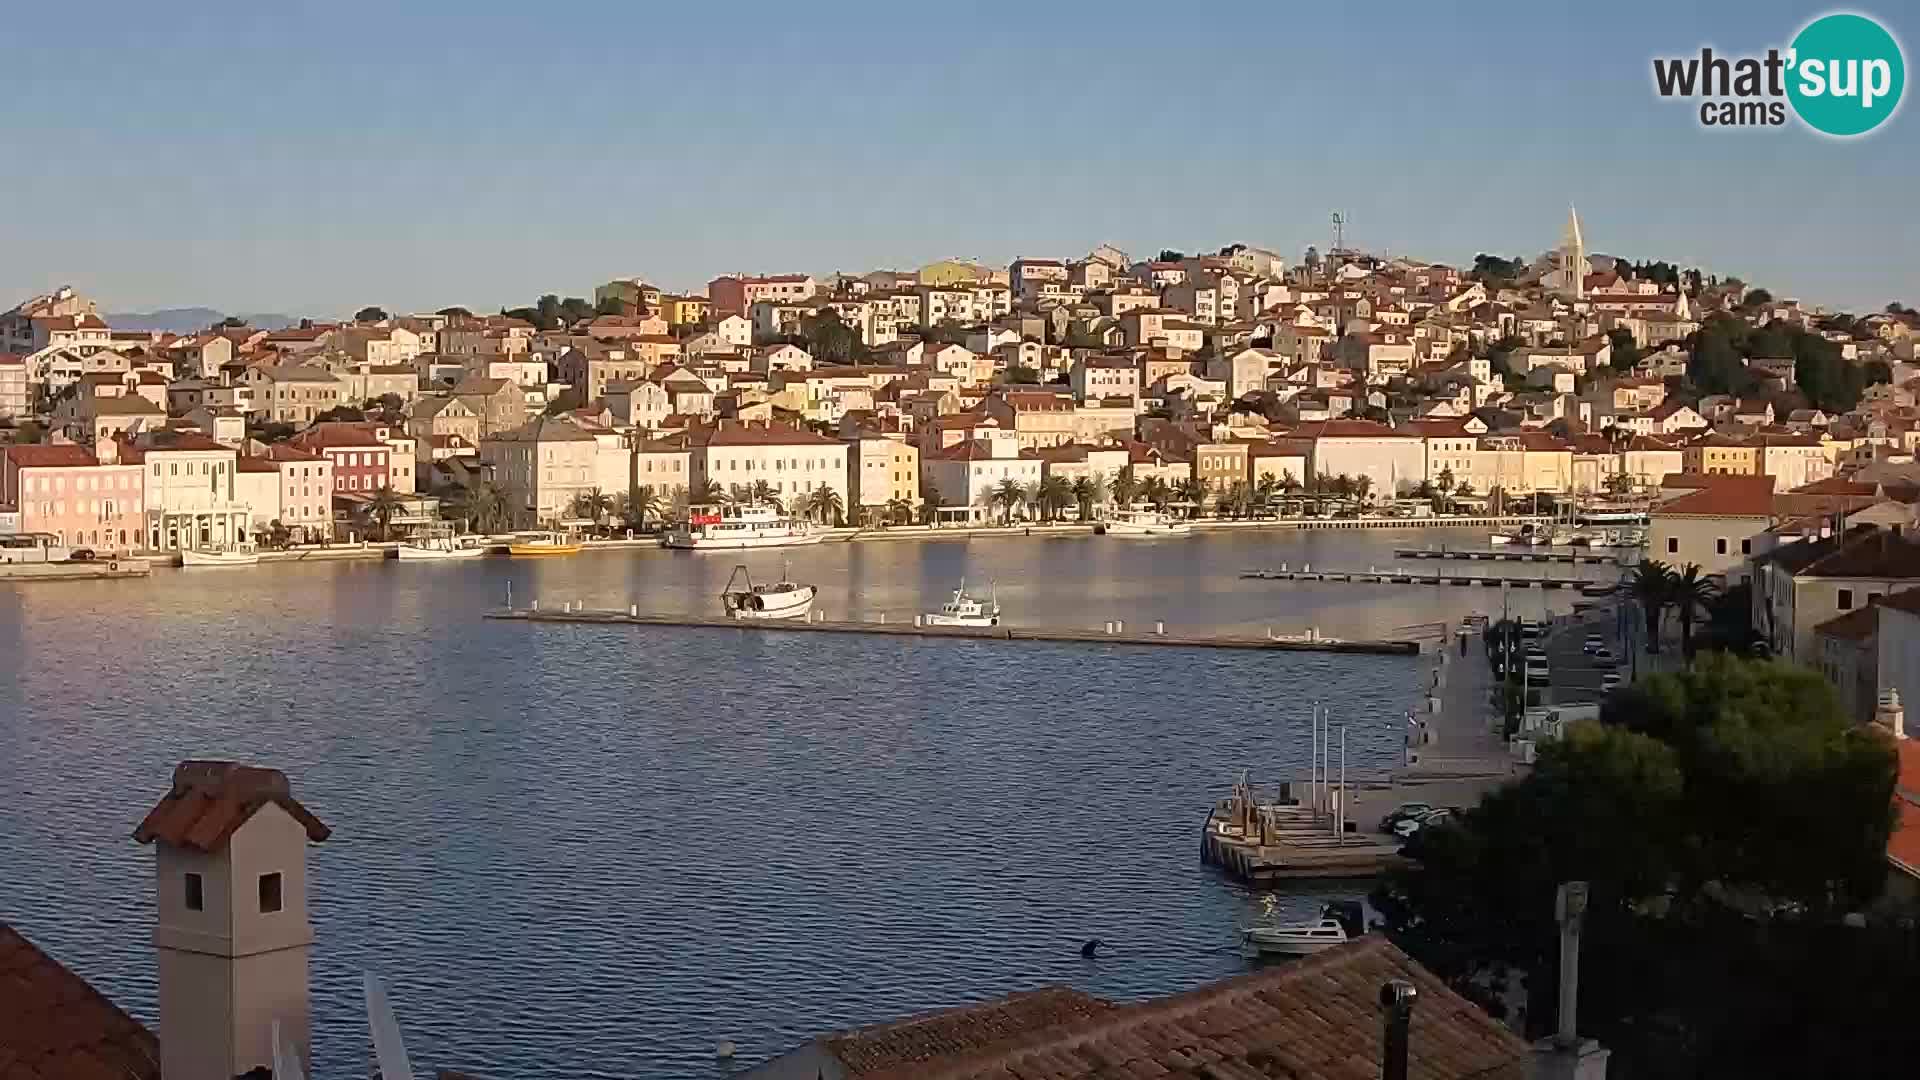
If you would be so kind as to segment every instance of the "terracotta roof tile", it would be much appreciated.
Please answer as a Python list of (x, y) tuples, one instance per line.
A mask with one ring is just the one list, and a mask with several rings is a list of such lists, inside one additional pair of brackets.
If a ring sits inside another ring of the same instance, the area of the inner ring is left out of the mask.
[(254, 813), (269, 802), (279, 805), (304, 826), (309, 838), (317, 843), (326, 840), (331, 830), (292, 797), (287, 777), (279, 771), (219, 761), (186, 761), (175, 769), (172, 788), (148, 814), (135, 831), (134, 838), (144, 844), (160, 840), (177, 847), (187, 847), (210, 853), (218, 849)]
[(1920, 739), (1908, 738), (1898, 743), (1899, 771), (1895, 800), (1897, 811), (1896, 827), (1889, 839), (1887, 851), (1889, 858), (1914, 877), (1920, 877)]
[(160, 1080), (159, 1049), (156, 1037), (79, 977), (4, 923), (0, 923), (0, 1074), (11, 1080)]
[(90, 466), (98, 464), (94, 455), (84, 447), (74, 444), (19, 444), (6, 447), (6, 456), (19, 468)]
[(1421, 995), (1412, 1017), (1409, 1074), (1427, 1078), (1521, 1078), (1530, 1075), (1531, 1050), (1522, 1040), (1456, 994), (1382, 938), (1370, 937), (1292, 964), (1217, 983), (1194, 992), (1098, 1011), (939, 1057), (923, 1057), (874, 1072), (853, 1072), (861, 1080), (948, 1080), (1084, 1080), (1139, 1076), (1233, 1080), (1289, 1075), (1365, 1080), (1381, 1075), (1381, 1017), (1376, 997), (1381, 984), (1394, 977), (1413, 981)]

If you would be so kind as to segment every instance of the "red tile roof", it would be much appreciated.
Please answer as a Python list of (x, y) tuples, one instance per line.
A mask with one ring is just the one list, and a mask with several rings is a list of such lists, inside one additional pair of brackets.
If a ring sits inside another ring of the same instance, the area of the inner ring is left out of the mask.
[(281, 771), (221, 761), (185, 761), (175, 769), (172, 788), (148, 814), (135, 831), (134, 838), (143, 844), (160, 840), (176, 847), (189, 847), (209, 854), (220, 849), (237, 829), (267, 803), (276, 803), (304, 826), (310, 841), (326, 841), (331, 830), (292, 797), (288, 780)]
[(1382, 1016), (1377, 1000), (1381, 985), (1392, 978), (1411, 981), (1418, 990), (1409, 1039), (1409, 1075), (1429, 1080), (1520, 1080), (1531, 1075), (1531, 1047), (1380, 937), (1369, 937), (1293, 963), (1225, 981), (1191, 992), (1101, 1011), (995, 1040), (988, 1031), (968, 1041), (985, 1044), (855, 1075), (861, 1080), (1100, 1080), (1112, 1077), (1151, 1077), (1184, 1080), (1294, 1076), (1330, 1080), (1372, 1080), (1382, 1073)]
[(84, 447), (74, 444), (23, 444), (10, 446), (6, 450), (7, 457), (19, 468), (34, 468), (90, 466), (99, 464), (94, 455)]
[(840, 442), (813, 432), (779, 425), (721, 420), (710, 426), (696, 428), (689, 432), (692, 444), (705, 446), (800, 445), (839, 446)]
[(1773, 476), (1742, 477), (1742, 479), (1765, 480), (1766, 484), (1714, 484), (1656, 507), (1652, 512), (1655, 517), (1679, 515), (1748, 517), (1771, 519), (1774, 511), (1774, 498), (1771, 490)]
[(0, 923), (0, 1075), (9, 1080), (160, 1080), (159, 1047), (156, 1037), (86, 982), (4, 923)]
[(1068, 988), (1050, 988), (1006, 996), (994, 1001), (936, 1012), (829, 1036), (818, 1041), (823, 1049), (840, 1062), (850, 1080), (900, 1069), (910, 1069), (981, 1049), (1012, 1039), (1106, 1013), (1116, 1007), (1112, 1003)]
[(1888, 841), (1887, 856), (1909, 874), (1920, 878), (1920, 739), (1907, 738), (1898, 742), (1899, 770), (1895, 800), (1897, 812), (1896, 826)]

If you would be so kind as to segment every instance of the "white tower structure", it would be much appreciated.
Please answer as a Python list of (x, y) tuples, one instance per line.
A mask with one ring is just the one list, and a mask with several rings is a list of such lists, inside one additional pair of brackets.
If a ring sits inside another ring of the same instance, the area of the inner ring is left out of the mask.
[(1568, 218), (1558, 251), (1555, 288), (1562, 295), (1575, 301), (1584, 299), (1584, 281), (1588, 268), (1580, 225), (1575, 209), (1570, 205)]

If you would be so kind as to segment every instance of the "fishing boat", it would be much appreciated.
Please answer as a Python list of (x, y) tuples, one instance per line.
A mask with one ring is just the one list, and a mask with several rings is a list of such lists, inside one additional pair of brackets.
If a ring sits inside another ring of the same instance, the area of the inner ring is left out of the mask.
[(805, 618), (810, 614), (812, 603), (818, 591), (816, 586), (792, 583), (788, 578), (790, 566), (777, 583), (754, 585), (746, 565), (736, 565), (720, 597), (723, 610), (729, 617), (740, 619), (776, 619)]
[(1244, 930), (1242, 953), (1248, 957), (1271, 956), (1302, 956), (1311, 955), (1346, 943), (1350, 939), (1341, 921), (1330, 916), (1325, 916), (1315, 922), (1295, 925), (1257, 925)]
[(824, 533), (817, 530), (807, 521), (789, 516), (769, 506), (757, 505), (739, 505), (692, 512), (685, 521), (676, 524), (659, 540), (663, 547), (687, 550), (738, 550), (783, 547), (817, 544), (824, 539)]
[(1190, 535), (1192, 531), (1190, 523), (1170, 516), (1162, 511), (1147, 509), (1127, 509), (1117, 511), (1105, 523), (1105, 532), (1111, 535), (1131, 537), (1161, 537)]
[(991, 627), (999, 624), (1000, 608), (990, 588), (988, 598), (985, 602), (966, 593), (964, 578), (954, 592), (951, 599), (942, 605), (939, 611), (926, 614), (923, 618), (924, 624), (930, 626)]
[(186, 549), (181, 550), (181, 566), (186, 567), (208, 567), (253, 565), (258, 563), (260, 557), (257, 547), (251, 543), (240, 543), (221, 547)]
[(449, 531), (437, 531), (426, 536), (414, 539), (400, 545), (397, 549), (397, 557), (402, 560), (434, 561), (477, 557), (486, 554), (487, 545), (480, 537), (469, 535), (456, 536)]
[(508, 552), (514, 557), (552, 557), (573, 555), (583, 550), (583, 545), (576, 539), (566, 534), (551, 532), (524, 534), (508, 545)]

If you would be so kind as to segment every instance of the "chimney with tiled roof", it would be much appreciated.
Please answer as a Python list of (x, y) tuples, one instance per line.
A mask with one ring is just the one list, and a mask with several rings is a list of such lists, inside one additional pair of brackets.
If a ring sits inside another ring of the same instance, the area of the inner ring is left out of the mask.
[(171, 788), (134, 831), (135, 840), (155, 847), (161, 1074), (167, 1077), (234, 1077), (274, 1062), (273, 1034), (276, 1026), (310, 1069), (308, 968), (313, 936), (306, 903), (306, 844), (325, 840), (331, 831), (293, 797), (286, 775), (276, 770), (220, 761), (186, 761), (175, 769)]

